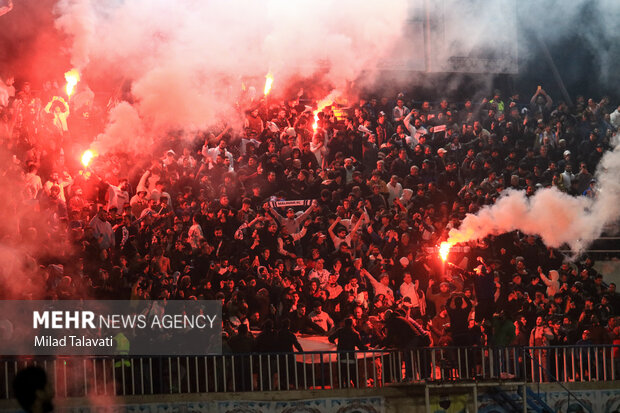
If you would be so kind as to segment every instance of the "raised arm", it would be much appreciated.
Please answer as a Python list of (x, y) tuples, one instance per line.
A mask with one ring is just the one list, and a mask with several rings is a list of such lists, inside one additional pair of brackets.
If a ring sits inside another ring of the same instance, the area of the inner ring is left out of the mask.
[(365, 269), (361, 269), (360, 274), (365, 275), (371, 283), (371, 284), (376, 291), (376, 286), (380, 285), (380, 283)]
[(145, 191), (149, 192), (148, 191), (146, 186), (147, 180), (150, 175), (151, 171), (150, 170), (146, 170), (140, 179), (136, 189), (136, 192)]
[(465, 305), (464, 309), (465, 308), (468, 312), (470, 312), (473, 306), (472, 302), (469, 298), (464, 295), (462, 295), (463, 301)]
[(215, 142), (219, 142), (227, 132), (229, 132), (232, 128), (232, 126), (228, 125), (227, 125), (221, 133), (216, 137)]
[(282, 255), (283, 256), (287, 256), (294, 259), (297, 257), (294, 254), (289, 252), (284, 249), (284, 242), (282, 238), (278, 237), (277, 241), (278, 243), (278, 253)]
[(546, 105), (545, 105), (549, 110), (552, 106), (553, 101), (551, 97), (543, 90), (541, 91), (544, 96), (546, 100)]
[(544, 274), (541, 267), (538, 267), (538, 272), (541, 279), (547, 286), (551, 286), (552, 285), (552, 281)]
[(51, 107), (53, 103), (57, 100), (57, 96), (54, 96), (47, 104), (44, 109), (46, 111), (44, 112), (50, 113)]
[(307, 227), (305, 224), (300, 231), (291, 235), (294, 241), (297, 241), (305, 236), (307, 232)]
[(267, 201), (266, 206), (267, 204), (267, 209), (278, 222), (281, 223), (284, 219), (283, 215), (282, 217)]
[(338, 216), (335, 221), (332, 223), (328, 229), (328, 232), (330, 236), (332, 239), (333, 240), (337, 238), (333, 231), (336, 226), (341, 220), (340, 216), (339, 218)]
[(417, 130), (411, 123), (411, 118), (414, 112), (412, 111), (411, 110), (403, 120), (403, 122), (410, 134), (410, 136), (414, 137), (417, 131)]
[(535, 104), (536, 99), (539, 94), (540, 94), (540, 89), (541, 91), (540, 85), (529, 101), (531, 105)]
[(313, 200), (312, 204), (306, 211), (297, 218), (296, 219), (297, 222), (304, 222), (307, 218), (317, 206), (317, 201), (315, 200)]
[(363, 221), (363, 218), (364, 217), (360, 216), (354, 226), (351, 231), (351, 233), (353, 233), (357, 232)]

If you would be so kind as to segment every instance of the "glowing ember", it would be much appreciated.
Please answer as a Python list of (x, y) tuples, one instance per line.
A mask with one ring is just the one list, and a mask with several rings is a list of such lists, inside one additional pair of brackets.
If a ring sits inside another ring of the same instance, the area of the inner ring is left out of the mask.
[(452, 244), (448, 242), (441, 242), (439, 250), (439, 254), (443, 262), (444, 261), (445, 262), (452, 246)]
[(73, 92), (75, 87), (79, 81), (80, 79), (80, 75), (77, 69), (71, 69), (71, 70), (65, 73), (64, 75), (67, 82), (66, 87), (66, 92), (68, 97), (70, 97)]
[(83, 154), (81, 158), (81, 161), (84, 167), (88, 167), (88, 166), (94, 157), (95, 157), (95, 153), (91, 150), (86, 150)]
[(273, 76), (270, 72), (266, 75), (266, 79), (264, 89), (264, 95), (266, 96), (269, 94), (272, 87), (273, 81)]

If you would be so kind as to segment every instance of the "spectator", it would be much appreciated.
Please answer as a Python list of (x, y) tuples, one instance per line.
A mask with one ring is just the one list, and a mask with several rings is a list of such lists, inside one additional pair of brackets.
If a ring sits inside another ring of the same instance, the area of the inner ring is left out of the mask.
[(339, 353), (339, 361), (341, 372), (340, 374), (342, 387), (350, 387), (352, 382), (353, 387), (360, 387), (357, 381), (359, 376), (357, 370), (357, 358), (354, 352), (356, 348), (360, 350), (367, 350), (366, 346), (361, 341), (360, 335), (353, 326), (353, 318), (346, 318), (343, 327), (337, 330), (329, 336), (330, 343), (337, 343), (337, 349)]
[(15, 397), (22, 408), (25, 412), (34, 413), (45, 413), (54, 411), (53, 398), (54, 392), (45, 372), (41, 367), (35, 366), (31, 366), (18, 371), (13, 381), (13, 389)]
[[(87, 168), (72, 165), (79, 160), (67, 142), (80, 133), (73, 131), (78, 111), (56, 98), (49, 110), (60, 110), (57, 125), (45, 126), (46, 110), (35, 102), (46, 97), (26, 84), (17, 97), (10, 95), (0, 117), (6, 190), (16, 195), (5, 204), (8, 219), (4, 239), (8, 246), (28, 250), (22, 287), (0, 291), (2, 298), (147, 298), (222, 299), (226, 313), (224, 329), (232, 335), (240, 324), (261, 328), (268, 320), (278, 325), (288, 318), (293, 333), (323, 334), (354, 313), (363, 340), (377, 344), (383, 339), (386, 310), (403, 312), (405, 320), (421, 318), (423, 324), (435, 315), (433, 344), (460, 343), (505, 343), (510, 338), (508, 320), (517, 322), (515, 344), (528, 345), (531, 325), (538, 315), (565, 321), (552, 324), (556, 334), (549, 344), (575, 343), (586, 328), (597, 341), (604, 341), (600, 329), (618, 314), (619, 302), (614, 283), (607, 287), (586, 258), (563, 264), (559, 250), (543, 248), (540, 238), (515, 232), (464, 245), (469, 251), (451, 255), (445, 267), (435, 254), (436, 247), (452, 228), (458, 228), (465, 216), (495, 202), (506, 188), (526, 190), (529, 197), (540, 189), (554, 186), (575, 195), (598, 196), (599, 188), (590, 176), (608, 147), (617, 116), (607, 116), (605, 105), (586, 99), (574, 107), (556, 105), (541, 87), (534, 95), (526, 115), (519, 112), (524, 103), (494, 92), (479, 109), (469, 101), (456, 113), (448, 101), (412, 108), (400, 95), (394, 108), (385, 99), (380, 106), (360, 104), (337, 120), (327, 110), (320, 117), (317, 132), (313, 133), (311, 118), (297, 100), (268, 108), (263, 101), (239, 110), (248, 127), (214, 125), (199, 131), (200, 142), (167, 140), (151, 152), (152, 160), (100, 153)], [(279, 201), (317, 200), (299, 216), (291, 209), (283, 216), (270, 207)], [(507, 316), (500, 324), (492, 315), (502, 308)], [(305, 308), (317, 302), (321, 308), (309, 317)], [(84, 143), (103, 131), (94, 130), (83, 135)], [(105, 118), (105, 109), (90, 112), (93, 118)], [(43, 292), (35, 289), (45, 272)], [(391, 109), (396, 125), (388, 120)], [(477, 321), (467, 321), (473, 312)], [(54, 270), (62, 263), (63, 273)]]
[(313, 311), (309, 315), (310, 320), (315, 324), (321, 329), (322, 334), (327, 334), (334, 327), (334, 323), (331, 317), (327, 313), (322, 310), (322, 305), (320, 301), (315, 301), (313, 307)]

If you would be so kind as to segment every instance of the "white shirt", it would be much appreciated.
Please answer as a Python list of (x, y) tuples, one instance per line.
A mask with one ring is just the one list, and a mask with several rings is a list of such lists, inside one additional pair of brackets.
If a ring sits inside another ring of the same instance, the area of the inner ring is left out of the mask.
[(399, 106), (395, 106), (393, 109), (393, 119), (399, 119), (409, 114), (410, 113), (410, 109), (409, 109), (405, 106), (404, 105), (401, 109)]
[(400, 287), (400, 292), (403, 297), (409, 297), (412, 303), (413, 307), (420, 307), (420, 300), (418, 295), (418, 291), (415, 287), (415, 285), (413, 282), (407, 283), (403, 282)]
[[(203, 146), (202, 153), (206, 160), (207, 159), (211, 159), (215, 164), (216, 159), (220, 152), (220, 150), (219, 146), (212, 148), (208, 149), (208, 147), (207, 146)], [(229, 151), (225, 149), (224, 151), (225, 155), (229, 160), (230, 161), (230, 165), (229, 170), (233, 170), (234, 157), (233, 156)]]
[(324, 288), (328, 283), (330, 274), (328, 270), (324, 269), (320, 270), (313, 269), (308, 275), (308, 279), (310, 280), (317, 277), (320, 283), (320, 288)]
[(391, 288), (378, 281), (370, 274), (368, 277), (374, 290), (375, 296), (381, 294), (385, 296), (388, 300), (389, 305), (392, 305), (394, 302), (394, 296), (393, 292)]
[(397, 182), (395, 186), (392, 186), (391, 182), (388, 182), (387, 186), (388, 192), (388, 203), (390, 206), (393, 205), (394, 200), (401, 197), (402, 195), (403, 189), (401, 184)]
[(31, 173), (27, 173), (25, 176), (25, 196), (29, 199), (36, 199), (39, 192), (43, 187), (41, 179), (38, 175)]

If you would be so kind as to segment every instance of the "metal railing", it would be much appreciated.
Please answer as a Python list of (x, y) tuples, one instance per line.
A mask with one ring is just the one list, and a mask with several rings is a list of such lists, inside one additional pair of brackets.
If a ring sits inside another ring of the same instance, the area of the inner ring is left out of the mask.
[[(588, 405), (565, 385), (565, 382), (563, 382), (558, 379), (557, 370), (558, 356), (555, 357), (556, 369), (556, 375), (552, 372), (548, 370), (550, 366), (542, 364), (544, 358), (538, 357), (536, 355), (526, 352), (525, 356), (530, 360), (533, 365), (532, 369), (537, 369), (541, 372), (544, 372), (547, 376), (548, 380), (555, 382), (563, 389), (566, 394), (567, 404), (568, 407), (570, 404), (571, 398), (575, 401), (587, 412), (592, 413)], [(539, 402), (541, 402), (540, 394), (534, 394), (534, 392), (526, 386), (526, 391), (529, 395), (528, 397), (536, 399)], [(561, 356), (561, 360), (565, 360), (566, 354), (564, 351)], [(579, 360), (582, 361), (581, 354), (582, 348), (579, 348), (580, 354)], [(571, 348), (571, 352), (574, 353), (574, 348)], [(611, 373), (614, 374), (614, 369), (612, 368)], [(590, 352), (590, 349), (585, 350)], [(547, 408), (546, 403), (544, 408)], [(613, 359), (613, 353), (611, 355)], [(590, 367), (589, 363), (587, 367)]]
[(97, 395), (140, 395), (256, 391), (275, 391), (350, 388), (374, 388), (401, 383), (412, 383), (502, 380), (535, 383), (550, 381), (567, 382), (614, 381), (620, 371), (620, 346), (595, 346), (521, 347), (494, 348), (490, 347), (440, 347), (400, 350), (373, 350), (349, 352), (324, 351), (320, 352), (228, 354), (209, 356), (141, 357), (38, 357), (0, 358), (0, 399), (13, 398), (11, 383), (16, 371), (30, 365), (42, 366), (46, 370), (58, 397), (85, 397)]

